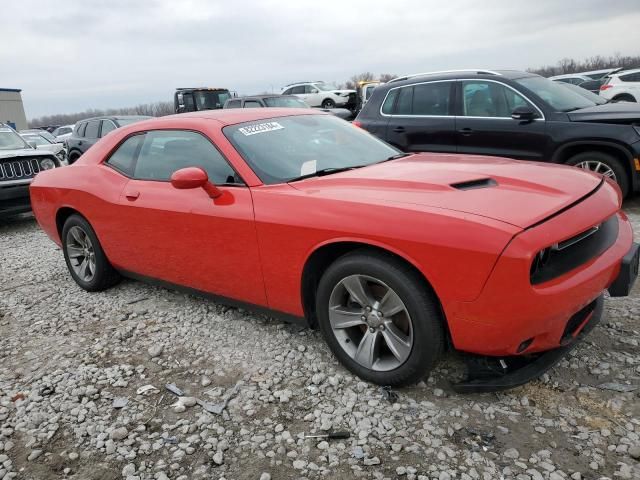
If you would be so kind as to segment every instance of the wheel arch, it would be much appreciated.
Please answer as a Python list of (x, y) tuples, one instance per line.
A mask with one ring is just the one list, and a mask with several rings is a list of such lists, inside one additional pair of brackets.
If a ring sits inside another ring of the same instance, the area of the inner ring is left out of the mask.
[(635, 102), (639, 101), (638, 100), (632, 93), (628, 92), (624, 92), (618, 94), (613, 97), (612, 97), (611, 101), (615, 101), (618, 100), (618, 101), (630, 98)]
[(640, 185), (638, 185), (639, 180), (635, 174), (634, 162), (632, 153), (622, 145), (615, 142), (607, 141), (578, 141), (574, 142), (568, 142), (557, 149), (552, 158), (553, 163), (565, 163), (575, 155), (589, 151), (596, 151), (609, 154), (620, 160), (623, 167), (629, 179), (631, 192), (637, 190)]
[(91, 225), (89, 221), (86, 216), (76, 209), (68, 206), (65, 206), (58, 209), (55, 216), (56, 230), (61, 241), (62, 241), (62, 230), (66, 221), (71, 215), (76, 214), (83, 218)]
[(389, 257), (401, 262), (413, 270), (426, 288), (433, 293), (441, 312), (445, 334), (449, 344), (450, 335), (445, 313), (438, 295), (435, 289), (426, 276), (412, 259), (390, 247), (356, 240), (347, 239), (330, 241), (319, 245), (309, 254), (302, 269), (301, 288), (301, 299), (305, 317), (312, 328), (317, 327), (316, 306), (315, 299), (319, 281), (326, 270), (332, 263), (345, 254), (358, 250), (365, 250)]

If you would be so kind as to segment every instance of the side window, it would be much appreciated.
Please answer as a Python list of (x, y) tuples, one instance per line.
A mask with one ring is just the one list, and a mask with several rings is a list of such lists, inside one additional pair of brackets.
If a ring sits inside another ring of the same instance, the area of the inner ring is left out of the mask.
[(312, 85), (305, 85), (304, 88), (304, 93), (310, 94), (314, 93), (318, 93), (318, 89)]
[(100, 134), (101, 138), (105, 136), (110, 132), (116, 129), (117, 128), (114, 123), (110, 120), (102, 120), (101, 132)]
[(255, 100), (246, 100), (244, 104), (244, 108), (260, 108), (262, 107), (261, 103)]
[(234, 183), (241, 183), (235, 172), (212, 143), (201, 134), (189, 131), (167, 130), (147, 132), (135, 166), (134, 177), (140, 179), (162, 181), (168, 181), (175, 170), (195, 166), (203, 168), (208, 174), (210, 181), (217, 184)]
[(639, 73), (634, 73), (625, 75), (621, 75), (620, 74), (619, 79), (625, 82), (640, 82), (640, 71)]
[(98, 138), (98, 133), (100, 122), (99, 120), (92, 120), (88, 122), (87, 121), (87, 125), (85, 129), (84, 137), (92, 139), (94, 139)]
[(288, 95), (292, 93), (293, 88), (289, 88), (285, 90), (282, 93), (282, 95)]
[(185, 108), (185, 112), (188, 112), (195, 111), (195, 104), (194, 97), (192, 93), (184, 93), (183, 96), (183, 100)]
[(463, 84), (463, 113), (465, 116), (476, 117), (510, 118), (512, 112), (516, 107), (528, 105), (531, 106), (522, 96), (513, 90), (499, 83), (482, 81), (465, 81)]
[(241, 106), (241, 100), (231, 100), (227, 102), (226, 108), (240, 108)]
[(450, 99), (452, 82), (435, 82), (430, 83), (414, 85), (413, 90), (413, 98), (412, 115), (437, 115), (444, 116), (450, 114)]
[(76, 127), (76, 135), (79, 137), (84, 137), (84, 135), (87, 123), (85, 122), (81, 123)]
[(385, 99), (381, 110), (383, 114), (392, 114), (395, 101), (400, 90), (401, 89), (395, 89), (390, 91), (389, 91)]
[(396, 107), (395, 114), (400, 115), (412, 115), (413, 90), (413, 86), (410, 87), (405, 87), (400, 90), (399, 96)]
[(303, 86), (296, 86), (291, 89), (291, 93), (294, 94), (304, 94), (305, 92), (305, 87)]
[(143, 139), (144, 139), (144, 135), (136, 135), (126, 139), (109, 158), (106, 162), (117, 170), (129, 177), (133, 176), (134, 170), (135, 159)]

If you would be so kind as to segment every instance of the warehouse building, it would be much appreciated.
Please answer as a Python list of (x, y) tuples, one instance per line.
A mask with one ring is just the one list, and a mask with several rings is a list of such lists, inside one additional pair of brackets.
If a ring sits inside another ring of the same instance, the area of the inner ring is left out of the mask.
[(7, 88), (0, 88), (0, 123), (8, 124), (17, 130), (26, 129), (28, 127), (21, 95), (21, 89)]

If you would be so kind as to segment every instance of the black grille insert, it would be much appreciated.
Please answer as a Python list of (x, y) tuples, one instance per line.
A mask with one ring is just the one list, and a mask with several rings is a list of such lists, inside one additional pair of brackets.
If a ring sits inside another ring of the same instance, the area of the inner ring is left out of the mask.
[(37, 157), (19, 157), (4, 160), (0, 160), (0, 181), (20, 180), (33, 178), (37, 173), (41, 171), (41, 167)]
[(544, 262), (538, 262), (538, 254), (531, 269), (531, 281), (533, 285), (540, 284), (558, 277), (574, 269), (598, 256), (608, 249), (616, 241), (619, 226), (617, 216), (614, 215), (597, 227), (591, 228), (571, 238), (558, 243), (545, 251)]

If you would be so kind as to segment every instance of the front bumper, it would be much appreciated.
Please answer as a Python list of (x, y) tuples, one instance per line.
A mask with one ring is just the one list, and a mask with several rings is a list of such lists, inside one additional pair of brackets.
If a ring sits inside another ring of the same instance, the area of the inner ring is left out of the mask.
[[(443, 302), (453, 345), (456, 350), (477, 355), (502, 358), (540, 353), (562, 347), (566, 331), (574, 316), (593, 302), (606, 290), (611, 287), (616, 295), (616, 285), (626, 283), (625, 291), (629, 291), (632, 283), (624, 272), (631, 269), (633, 259), (623, 260), (633, 248), (633, 235), (631, 226), (624, 212), (618, 210), (617, 193), (607, 183), (593, 194), (571, 208), (540, 224), (519, 233), (503, 251), (477, 300), (465, 302)], [(618, 221), (618, 232), (615, 241), (605, 251), (559, 277), (534, 285), (530, 281), (530, 258), (542, 248), (599, 224), (613, 215)]]
[(504, 390), (516, 387), (534, 380), (553, 367), (573, 349), (601, 320), (604, 308), (604, 295), (600, 295), (596, 300), (589, 305), (589, 310), (574, 332), (568, 332), (562, 346), (544, 353), (527, 356), (518, 356), (503, 358), (499, 360), (493, 358), (469, 356), (465, 358), (468, 370), (467, 379), (461, 382), (451, 385), (453, 390), (458, 393), (484, 393)]
[(0, 217), (7, 217), (31, 211), (31, 207), (29, 191), (29, 184), (22, 185), (2, 186), (0, 182)]

